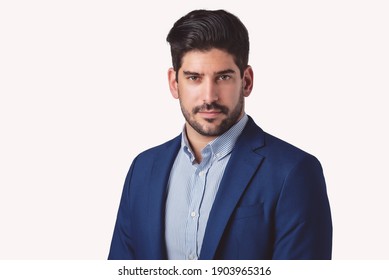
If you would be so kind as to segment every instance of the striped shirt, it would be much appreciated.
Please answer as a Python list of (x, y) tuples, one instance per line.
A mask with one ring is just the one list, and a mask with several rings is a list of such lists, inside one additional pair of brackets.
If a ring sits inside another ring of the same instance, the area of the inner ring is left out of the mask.
[(248, 120), (246, 113), (240, 120), (226, 132), (209, 143), (204, 148), (201, 152), (202, 158), (201, 163), (197, 163), (193, 152), (192, 152), (184, 130), (182, 134), (182, 138), (181, 147), (178, 153), (172, 168), (168, 184), (168, 193), (166, 205), (165, 224), (165, 238), (166, 242), (168, 259), (197, 259), (200, 253), (206, 227), (207, 221), (225, 169), (236, 141), (243, 130)]

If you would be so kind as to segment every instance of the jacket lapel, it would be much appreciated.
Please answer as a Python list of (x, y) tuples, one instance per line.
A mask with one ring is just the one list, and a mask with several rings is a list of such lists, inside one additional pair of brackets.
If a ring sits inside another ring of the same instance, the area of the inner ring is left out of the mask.
[(250, 119), (236, 143), (226, 168), (216, 197), (208, 219), (206, 230), (199, 259), (213, 259), (222, 236), (229, 220), (241, 197), (249, 183), (251, 178), (255, 174), (263, 159), (261, 155), (256, 152), (257, 149), (264, 145), (264, 132)]
[(166, 259), (166, 249), (164, 236), (165, 232), (165, 212), (166, 190), (170, 174), (170, 172), (180, 146), (181, 141), (181, 137), (179, 136), (167, 143), (160, 153), (156, 155), (148, 187), (149, 189), (149, 197), (147, 206), (148, 208), (148, 221), (149, 228), (148, 244), (144, 245), (148, 247), (148, 252), (150, 252), (149, 259)]

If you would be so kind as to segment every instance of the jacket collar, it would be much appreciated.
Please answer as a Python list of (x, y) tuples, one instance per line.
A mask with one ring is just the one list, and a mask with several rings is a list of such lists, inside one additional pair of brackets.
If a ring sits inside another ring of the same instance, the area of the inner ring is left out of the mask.
[[(224, 173), (221, 183), (208, 219), (207, 226), (200, 255), (200, 259), (213, 259), (215, 255), (218, 245), (229, 220), (239, 200), (247, 187), (250, 180), (262, 162), (263, 156), (259, 154), (257, 150), (264, 145), (264, 133), (254, 122), (250, 116), (249, 119), (243, 131), (239, 137), (236, 143)], [(150, 251), (150, 259), (167, 259), (165, 240), (165, 213), (166, 191), (171, 169), (181, 145), (181, 137), (180, 135), (162, 146), (154, 161), (153, 167), (150, 180), (150, 190), (148, 207), (149, 233), (147, 246)]]
[(204, 238), (200, 255), (200, 259), (213, 259), (225, 229), (232, 214), (249, 183), (259, 167), (264, 157), (258, 153), (258, 149), (264, 145), (264, 133), (254, 122), (250, 117), (247, 125), (238, 139), (232, 153), (226, 168), (216, 197), (210, 213)]
[(151, 173), (149, 184), (149, 191), (150, 189), (148, 205), (144, 207), (148, 207), (148, 227), (149, 225), (148, 236), (144, 238), (148, 243), (144, 245), (147, 246), (147, 250), (150, 259), (166, 259), (167, 257), (165, 241), (165, 213), (166, 191), (171, 169), (173, 165), (181, 143), (181, 136), (179, 136), (161, 146), (158, 154), (156, 154)]

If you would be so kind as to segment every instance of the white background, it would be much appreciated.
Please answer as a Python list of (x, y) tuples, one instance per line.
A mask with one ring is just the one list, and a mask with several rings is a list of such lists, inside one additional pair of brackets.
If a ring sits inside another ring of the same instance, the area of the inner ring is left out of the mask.
[(265, 130), (317, 156), (323, 165), (333, 214), (334, 236), (333, 259), (389, 259), (388, 147), (389, 43), (389, 10), (387, 1), (332, 1), (177, 1), (91, 1), (84, 0), (58, 1), (0, 1), (0, 259), (103, 259), (107, 256), (124, 178), (131, 162), (138, 153), (178, 135), (184, 122), (177, 101), (170, 96), (167, 83), (167, 70), (171, 64), (166, 35), (176, 20), (193, 9), (201, 8), (214, 9), (223, 8), (237, 15), (246, 25), (250, 33), (251, 49), (250, 63), (255, 71), (254, 93), (246, 100), (246, 111)]

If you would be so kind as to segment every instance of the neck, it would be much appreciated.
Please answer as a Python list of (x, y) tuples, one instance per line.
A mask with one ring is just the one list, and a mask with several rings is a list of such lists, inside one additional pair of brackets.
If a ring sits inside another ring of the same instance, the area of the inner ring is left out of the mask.
[(200, 163), (202, 160), (201, 152), (206, 145), (213, 140), (217, 138), (217, 136), (205, 136), (200, 134), (196, 131), (188, 124), (186, 124), (186, 135), (189, 142), (189, 144), (193, 152), (197, 163)]

